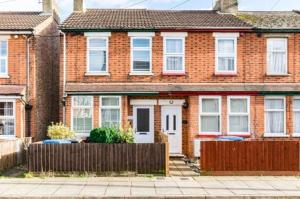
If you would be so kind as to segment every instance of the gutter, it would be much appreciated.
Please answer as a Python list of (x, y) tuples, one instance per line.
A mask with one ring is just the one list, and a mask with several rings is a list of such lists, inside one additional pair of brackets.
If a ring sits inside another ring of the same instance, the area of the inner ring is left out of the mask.
[(74, 96), (72, 95), (81, 96), (87, 96), (91, 95), (96, 96), (128, 96), (158, 96), (159, 94), (159, 92), (69, 92), (68, 91), (67, 96)]

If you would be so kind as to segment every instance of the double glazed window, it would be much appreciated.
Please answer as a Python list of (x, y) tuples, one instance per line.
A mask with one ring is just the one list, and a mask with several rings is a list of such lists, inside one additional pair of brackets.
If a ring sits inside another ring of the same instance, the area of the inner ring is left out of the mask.
[(237, 49), (237, 39), (235, 38), (216, 38), (216, 72), (221, 73), (236, 73), (237, 57), (236, 59)]
[(73, 97), (72, 98), (72, 130), (77, 133), (80, 134), (89, 134), (93, 127), (93, 97), (91, 96), (75, 96)]
[(203, 134), (220, 134), (221, 132), (221, 97), (200, 97), (200, 133)]
[(300, 99), (298, 98), (296, 99), (294, 99), (293, 105), (294, 119), (293, 117), (294, 132), (292, 133), (300, 135)]
[(104, 96), (106, 97), (101, 97), (101, 126), (104, 127), (110, 127), (119, 128), (121, 124), (121, 98), (119, 97), (114, 97)]
[(249, 114), (250, 110), (249, 109), (249, 97), (229, 97), (228, 100), (228, 114), (229, 134), (246, 134), (250, 133), (249, 126), (250, 121)]
[(280, 135), (285, 134), (285, 97), (269, 97), (265, 99), (265, 133), (268, 135)]
[(132, 72), (137, 73), (150, 73), (151, 71), (151, 53), (152, 39), (150, 38), (144, 37), (146, 38), (138, 37), (133, 37), (131, 41), (132, 43)]
[(15, 105), (14, 101), (0, 101), (0, 136), (14, 136), (15, 134)]
[(164, 65), (164, 72), (175, 72), (173, 73), (180, 72), (184, 72), (185, 68), (184, 64), (185, 60), (185, 38), (178, 37), (180, 38), (172, 37), (165, 37), (164, 40)]
[(271, 38), (267, 39), (267, 73), (270, 75), (282, 75), (287, 74), (287, 39), (283, 38)]
[(0, 38), (0, 76), (6, 76), (8, 73), (7, 67), (8, 63), (8, 44), (7, 40), (1, 40)]
[(107, 73), (108, 71), (108, 38), (102, 37), (88, 37), (88, 56), (87, 54), (88, 65), (87, 72), (90, 73)]

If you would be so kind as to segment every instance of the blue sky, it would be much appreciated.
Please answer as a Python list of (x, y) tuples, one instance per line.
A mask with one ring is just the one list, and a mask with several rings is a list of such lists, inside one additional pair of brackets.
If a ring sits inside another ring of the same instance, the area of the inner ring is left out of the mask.
[[(169, 9), (174, 7), (180, 4), (186, 0), (146, 0), (139, 4), (135, 6), (129, 7), (137, 2), (141, 2), (141, 0), (85, 0), (87, 8), (137, 8), (162, 9)], [(242, 10), (291, 10), (296, 9), (300, 10), (300, 0), (239, 0), (239, 9)], [(19, 10), (17, 11), (24, 10), (28, 11), (41, 10), (41, 0), (0, 0), (0, 10), (4, 11)], [(211, 9), (213, 4), (213, 0), (190, 0), (182, 5), (177, 7), (176, 9)], [(60, 11), (64, 19), (72, 10), (72, 0), (57, 0), (59, 3)]]

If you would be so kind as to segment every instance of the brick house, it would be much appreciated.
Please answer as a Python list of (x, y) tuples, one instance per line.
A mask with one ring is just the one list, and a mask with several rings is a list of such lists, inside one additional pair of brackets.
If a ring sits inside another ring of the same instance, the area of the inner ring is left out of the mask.
[(48, 0), (44, 0), (43, 4), (44, 12), (0, 12), (0, 138), (22, 138), (26, 136), (31, 136), (38, 140), (42, 139), (45, 135), (47, 125), (52, 121), (58, 121), (59, 81), (59, 34), (58, 29), (59, 19), (53, 10), (54, 2)]
[(256, 138), (276, 138), (296, 137), (300, 135), (300, 98), (298, 98), (300, 85), (300, 15), (296, 12), (271, 12), (237, 12), (237, 1), (227, 0), (217, 1), (216, 10), (194, 11), (116, 9), (83, 9), (82, 0), (74, 0), (74, 11), (60, 27), (64, 34), (61, 45), (62, 50), (60, 93), (63, 103), (60, 109), (60, 118), (76, 132), (78, 136), (88, 136), (91, 129), (101, 126), (124, 126), (128, 121), (134, 126), (136, 142), (146, 143), (153, 142), (155, 132), (163, 131), (169, 136), (170, 153), (193, 155), (195, 140), (211, 139), (221, 135), (232, 135)]

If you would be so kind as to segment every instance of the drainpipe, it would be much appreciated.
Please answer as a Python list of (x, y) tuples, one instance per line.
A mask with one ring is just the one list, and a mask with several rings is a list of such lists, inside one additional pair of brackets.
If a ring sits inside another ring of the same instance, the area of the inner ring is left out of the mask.
[(25, 104), (25, 118), (27, 118), (25, 126), (26, 124), (27, 128), (27, 132), (26, 136), (29, 137), (31, 136), (31, 116), (32, 104), (31, 106), (28, 102), (30, 97), (29, 95), (30, 85), (30, 41), (31, 35), (26, 37), (26, 99), (24, 100)]
[[(63, 36), (63, 98), (65, 98), (65, 94), (66, 80), (66, 66), (67, 68), (66, 62), (66, 58), (67, 54), (66, 49), (67, 51), (66, 44), (66, 34), (64, 32), (60, 31), (60, 32)], [(66, 121), (66, 110), (65, 103), (66, 102), (62, 101), (63, 105), (63, 122), (65, 125)]]

